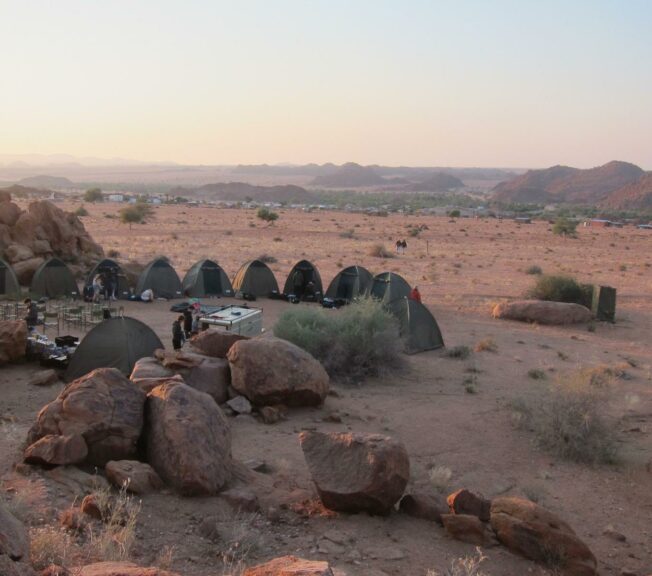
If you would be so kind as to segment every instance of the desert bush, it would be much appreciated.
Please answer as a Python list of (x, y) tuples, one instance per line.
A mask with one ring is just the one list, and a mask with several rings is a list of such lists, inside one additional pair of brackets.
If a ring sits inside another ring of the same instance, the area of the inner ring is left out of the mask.
[(408, 236), (413, 237), (415, 238), (419, 236), (421, 232), (421, 229), (417, 227), (413, 227), (415, 228), (410, 228), (408, 232)]
[(564, 236), (572, 237), (576, 237), (576, 230), (578, 223), (575, 221), (563, 217), (557, 219), (554, 224), (552, 228), (553, 234)]
[(451, 469), (445, 466), (437, 465), (430, 469), (428, 475), (431, 483), (438, 493), (444, 493), (448, 489), (452, 473)]
[(383, 308), (382, 304), (372, 299), (362, 299), (335, 313), (313, 308), (299, 308), (291, 309), (282, 314), (274, 328), (274, 334), (303, 348), (319, 360), (332, 378), (349, 381), (377, 375), (389, 370), (399, 368), (402, 364), (401, 353), (403, 346), (399, 333), (398, 321)]
[(264, 253), (259, 256), (258, 256), (257, 260), (267, 264), (271, 263), (275, 263), (277, 262), (277, 258), (271, 255)]
[(74, 214), (78, 217), (82, 217), (87, 216), (89, 215), (88, 211), (83, 205), (81, 206), (75, 210)]
[(75, 553), (75, 543), (73, 538), (63, 527), (53, 526), (41, 526), (30, 529), (30, 560), (33, 567), (38, 570), (42, 570), (53, 564), (64, 567), (69, 566), (71, 560)]
[(540, 266), (536, 265), (530, 265), (525, 271), (526, 274), (531, 275), (541, 275), (542, 273), (542, 269)]
[(103, 202), (103, 194), (100, 188), (92, 188), (87, 190), (84, 194), (84, 201), (89, 202)]
[(382, 244), (378, 243), (370, 247), (368, 254), (371, 256), (381, 258), (393, 258), (394, 254), (386, 249), (386, 247)]
[(539, 369), (530, 369), (528, 372), (528, 377), (532, 379), (537, 380), (545, 379), (546, 375), (544, 371)]
[(283, 242), (283, 238), (279, 237), (274, 237), (273, 240), (275, 242)]
[(272, 211), (265, 207), (260, 207), (257, 212), (257, 217), (271, 225), (276, 221), (279, 217), (278, 213)]
[(479, 547), (477, 547), (475, 556), (460, 557), (452, 560), (450, 566), (443, 574), (435, 570), (428, 570), (426, 576), (488, 576), (488, 574), (480, 570), (480, 566), (486, 558)]
[(580, 371), (558, 380), (551, 386), (547, 397), (532, 403), (522, 402), (518, 404), (514, 403), (512, 407), (519, 416), (516, 420), (534, 431), (540, 445), (545, 449), (565, 459), (591, 465), (600, 464), (610, 464), (616, 461), (618, 449), (616, 423), (608, 412), (610, 387), (603, 383), (596, 385), (587, 371)]
[(481, 352), (485, 351), (490, 352), (497, 352), (498, 348), (496, 342), (491, 338), (485, 338), (476, 344), (475, 349), (476, 352)]
[(348, 239), (352, 239), (355, 238), (355, 230), (353, 229), (349, 229), (347, 230), (342, 232), (338, 235), (342, 238)]
[(468, 346), (461, 345), (446, 349), (444, 355), (449, 358), (463, 360), (467, 359), (471, 353), (471, 349)]
[(528, 291), (527, 296), (534, 299), (559, 302), (576, 303), (580, 304), (586, 301), (585, 295), (582, 286), (573, 278), (569, 276), (553, 275), (541, 275), (536, 281), (535, 286)]
[(452, 218), (458, 218), (462, 215), (461, 214), (460, 210), (456, 209), (449, 211), (448, 216)]
[(152, 214), (152, 210), (151, 206), (143, 202), (138, 202), (120, 210), (120, 218), (121, 222), (129, 224), (130, 228), (133, 223), (144, 223)]
[(108, 249), (107, 256), (110, 258), (117, 258), (120, 256), (120, 252), (119, 251), (114, 249), (110, 249), (109, 251)]

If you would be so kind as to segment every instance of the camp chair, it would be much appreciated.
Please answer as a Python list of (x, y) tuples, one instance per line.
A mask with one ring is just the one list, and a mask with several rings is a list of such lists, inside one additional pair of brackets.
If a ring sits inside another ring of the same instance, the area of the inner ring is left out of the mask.
[(56, 327), (58, 336), (60, 333), (60, 316), (58, 311), (51, 312), (45, 311), (43, 315), (43, 324), (42, 322), (43, 330), (44, 335), (47, 329), (47, 328)]
[(94, 326), (104, 321), (104, 316), (103, 312), (104, 306), (93, 304), (90, 309), (86, 311), (84, 322), (84, 326), (89, 325)]
[(81, 306), (75, 306), (71, 307), (69, 306), (63, 308), (63, 322), (68, 326), (73, 325), (82, 327), (83, 323), (83, 311)]

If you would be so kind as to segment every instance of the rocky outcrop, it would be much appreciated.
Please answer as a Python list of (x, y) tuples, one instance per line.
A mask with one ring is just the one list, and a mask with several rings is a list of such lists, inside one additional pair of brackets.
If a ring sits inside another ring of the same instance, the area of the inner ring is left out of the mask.
[(589, 322), (592, 318), (592, 314), (589, 309), (579, 304), (536, 300), (524, 300), (496, 304), (491, 315), (495, 318), (523, 321), (549, 325), (563, 325)]
[(236, 341), (227, 354), (231, 369), (231, 385), (240, 394), (244, 395), (256, 406), (281, 404), (289, 406), (306, 406), (319, 405), (324, 401), (329, 389), (329, 377), (320, 363), (311, 355), (294, 344), (278, 338), (262, 338)]
[(191, 338), (190, 343), (191, 347), (199, 353), (216, 358), (226, 358), (228, 352), (233, 344), (238, 341), (248, 339), (247, 337), (218, 330), (205, 330)]
[(85, 441), (88, 448), (87, 463), (102, 466), (110, 460), (129, 459), (136, 454), (137, 443), (142, 431), (145, 397), (145, 393), (123, 376), (119, 370), (111, 368), (99, 368), (67, 385), (57, 398), (41, 410), (27, 437), (31, 445), (47, 435), (67, 436), (72, 435), (81, 435)]
[(574, 532), (569, 525), (552, 513), (528, 500), (515, 497), (501, 497), (493, 499), (491, 507), (491, 525), (499, 541), (512, 551), (537, 562), (546, 563), (553, 561), (562, 569), (563, 573), (569, 576), (593, 576), (597, 574), (596, 559), (589, 549)]
[(26, 560), (29, 558), (29, 540), (27, 531), (23, 524), (0, 502), (0, 556), (5, 555), (13, 561)]
[(148, 423), (144, 435), (148, 461), (164, 481), (184, 494), (192, 495), (213, 494), (221, 490), (231, 476), (231, 437), (228, 424), (218, 405), (207, 395), (184, 384), (168, 383), (153, 389), (148, 395), (146, 409)]
[(21, 210), (19, 206), (12, 202), (10, 194), (3, 192), (0, 201), (0, 257), (11, 263), (21, 284), (28, 285), (34, 272), (45, 259), (56, 256), (66, 261), (89, 265), (103, 256), (103, 249), (92, 240), (81, 221), (74, 214), (65, 212), (47, 200), (41, 200), (31, 203), (26, 211)]
[(301, 559), (294, 556), (283, 556), (285, 557), (276, 558), (265, 563), (249, 568), (244, 571), (243, 576), (333, 576), (333, 572), (327, 561), (317, 561)]
[(105, 467), (105, 473), (108, 480), (115, 486), (119, 488), (124, 488), (128, 491), (135, 494), (144, 494), (154, 492), (163, 488), (163, 483), (161, 479), (154, 469), (148, 464), (137, 461), (129, 460), (123, 460), (121, 461), (109, 461)]
[(26, 322), (22, 320), (14, 321), (8, 321), (4, 320), (0, 322), (0, 366), (7, 363), (17, 361), (25, 357), (26, 353), (27, 337), (28, 334)]
[(77, 464), (83, 462), (86, 458), (88, 454), (88, 448), (84, 439), (81, 435), (77, 434), (71, 435), (47, 435), (33, 443), (25, 450), (24, 461), (29, 464), (48, 465), (60, 465)]
[(307, 431), (300, 434), (301, 446), (312, 477), (324, 507), (337, 511), (350, 512), (368, 512), (374, 514), (388, 514), (403, 494), (408, 481), (410, 468), (408, 454), (403, 444), (392, 438), (376, 434), (333, 433), (327, 434)]

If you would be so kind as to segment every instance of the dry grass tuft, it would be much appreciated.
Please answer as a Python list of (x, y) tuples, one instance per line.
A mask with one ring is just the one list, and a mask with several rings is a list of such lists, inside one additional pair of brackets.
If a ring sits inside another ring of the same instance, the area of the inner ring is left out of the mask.
[(382, 244), (378, 243), (370, 247), (368, 254), (369, 256), (386, 259), (389, 258), (393, 258), (394, 254), (386, 249), (386, 247)]
[(451, 477), (452, 477), (452, 470), (446, 466), (438, 465), (429, 470), (429, 479), (434, 488), (440, 493), (444, 493), (448, 489)]
[(476, 344), (475, 349), (476, 352), (484, 352), (482, 351), (491, 352), (497, 352), (498, 348), (494, 340), (490, 338), (485, 338)]
[(457, 558), (452, 561), (450, 566), (443, 574), (435, 570), (427, 570), (427, 576), (487, 576), (489, 574), (480, 570), (480, 566), (486, 559), (479, 546), (476, 550), (476, 555)]

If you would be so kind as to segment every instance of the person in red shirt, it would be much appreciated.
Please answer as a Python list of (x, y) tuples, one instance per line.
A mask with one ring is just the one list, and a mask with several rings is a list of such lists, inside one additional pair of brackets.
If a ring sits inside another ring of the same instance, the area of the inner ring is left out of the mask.
[(417, 286), (415, 286), (411, 291), (409, 295), (409, 298), (418, 302), (421, 303), (421, 295), (419, 291)]

